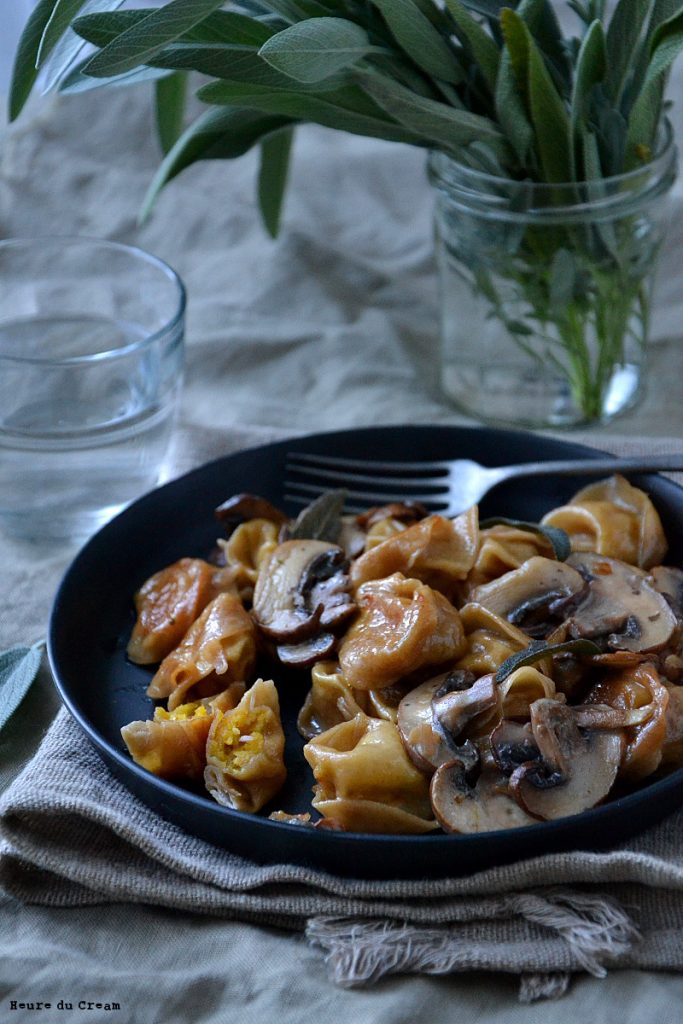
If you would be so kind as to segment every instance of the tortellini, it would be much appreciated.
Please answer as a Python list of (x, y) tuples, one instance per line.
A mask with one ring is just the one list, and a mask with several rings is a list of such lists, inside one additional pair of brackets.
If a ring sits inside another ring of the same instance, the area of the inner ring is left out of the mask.
[(424, 833), (436, 828), (430, 803), (428, 778), (413, 765), (404, 748), (396, 726), (388, 721), (370, 718), (361, 713), (350, 721), (336, 726), (307, 743), (304, 748), (304, 755), (311, 766), (316, 782), (313, 805), (322, 815), (348, 830), (381, 833)]
[(415, 579), (407, 579), (399, 572), (385, 579), (371, 581), (362, 585), (356, 595), (361, 614), (345, 635), (339, 650), (339, 662), (347, 682), (356, 690), (382, 689), (415, 672), (456, 659), (464, 650), (465, 640), (459, 613), (441, 594)]
[(204, 778), (207, 789), (219, 803), (237, 810), (255, 813), (271, 800), (283, 785), (287, 775), (284, 759), (285, 738), (281, 722), (278, 696), (274, 681), (258, 679), (233, 711), (216, 711), (208, 734)]
[(202, 780), (206, 764), (206, 744), (212, 721), (217, 710), (225, 711), (235, 707), (244, 693), (244, 684), (237, 681), (216, 697), (180, 705), (170, 712), (160, 707), (155, 708), (154, 720), (134, 721), (121, 729), (122, 737), (134, 761), (144, 768), (164, 779)]
[(145, 582), (134, 597), (137, 617), (127, 649), (128, 657), (137, 664), (157, 664), (178, 645), (190, 627), (211, 600), (224, 590), (229, 592), (235, 590), (232, 581), (216, 567), (201, 559), (183, 558), (152, 576)]
[(338, 663), (334, 661), (321, 661), (311, 668), (311, 688), (299, 713), (297, 724), (300, 733), (306, 738), (311, 738), (342, 722), (350, 720), (360, 713), (368, 709), (368, 693), (353, 690), (348, 684)]
[(464, 580), (474, 563), (478, 546), (478, 525), (477, 512), (474, 508), (452, 520), (438, 515), (430, 516), (392, 535), (382, 543), (369, 549), (354, 562), (351, 571), (352, 584), (357, 587), (371, 580), (383, 579), (399, 572), (407, 577), (417, 579), (448, 595), (452, 594), (457, 585)]
[(189, 699), (196, 699), (217, 693), (231, 682), (248, 680), (255, 664), (256, 652), (256, 632), (254, 624), (238, 598), (230, 594), (221, 594), (211, 602), (190, 628), (178, 647), (164, 659), (146, 691), (153, 698), (168, 698), (168, 709), (172, 710)]
[(238, 525), (228, 540), (219, 539), (218, 544), (223, 552), (227, 566), (232, 572), (235, 585), (242, 599), (251, 601), (259, 570), (266, 559), (278, 544), (279, 526), (271, 520), (256, 518)]
[(667, 544), (660, 518), (648, 496), (641, 490), (633, 486), (619, 474), (585, 487), (577, 492), (568, 504), (553, 510), (543, 518), (542, 524), (561, 528), (569, 534), (574, 551), (589, 551), (615, 558), (641, 568), (649, 568), (660, 563), (666, 554)]

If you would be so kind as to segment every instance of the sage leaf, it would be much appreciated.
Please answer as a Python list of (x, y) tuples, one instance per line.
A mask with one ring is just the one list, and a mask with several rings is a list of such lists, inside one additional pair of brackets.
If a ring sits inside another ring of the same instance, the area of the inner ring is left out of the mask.
[(206, 75), (223, 80), (244, 83), (251, 88), (302, 93), (324, 93), (338, 88), (350, 80), (342, 73), (336, 74), (319, 83), (296, 83), (290, 78), (261, 59), (255, 48), (222, 43), (224, 44), (188, 45), (174, 44), (164, 49), (149, 61), (150, 65), (175, 70), (194, 70)]
[[(236, 12), (216, 10), (183, 33), (175, 42), (182, 43), (219, 44), (223, 43), (258, 48), (276, 32), (272, 27)], [(83, 14), (74, 21), (73, 27), (81, 37), (102, 49), (127, 31), (137, 26), (148, 17), (149, 10), (135, 10), (111, 11), (99, 14)]]
[(271, 237), (275, 238), (278, 233), (284, 196), (286, 188), (293, 133), (293, 128), (285, 128), (264, 138), (260, 143), (260, 166), (258, 180), (258, 199), (263, 223)]
[(533, 141), (533, 131), (527, 115), (525, 106), (518, 90), (509, 49), (506, 47), (503, 51), (500, 63), (495, 96), (496, 116), (519, 161), (523, 165), (527, 162), (529, 151)]
[(602, 654), (600, 647), (592, 641), (585, 639), (575, 639), (560, 643), (548, 644), (544, 641), (533, 641), (527, 648), (512, 655), (503, 662), (496, 671), (495, 680), (497, 684), (504, 682), (510, 675), (520, 667), (532, 665), (539, 661), (557, 654), (571, 654), (578, 657), (584, 657)]
[(4, 727), (10, 717), (18, 707), (37, 675), (41, 662), (42, 643), (30, 647), (16, 646), (0, 652), (0, 729)]
[(492, 121), (482, 116), (465, 111), (456, 110), (446, 104), (416, 95), (411, 91), (389, 78), (370, 71), (354, 71), (354, 77), (370, 95), (388, 114), (405, 127), (444, 148), (452, 151), (459, 146), (478, 141), (486, 141), (500, 149), (505, 143), (504, 138)]
[(56, 0), (55, 4), (42, 34), (35, 60), (36, 66), (39, 70), (44, 64), (64, 34), (69, 28), (72, 21), (84, 5), (85, 0)]
[(528, 72), (529, 76), (528, 98), (531, 121), (534, 128), (540, 163), (544, 173), (544, 180), (548, 182), (565, 182), (571, 178), (572, 160), (570, 142), (569, 121), (564, 104), (556, 89), (544, 63), (543, 57), (535, 44), (530, 39)]
[(320, 81), (356, 62), (372, 51), (384, 52), (381, 48), (372, 46), (365, 30), (356, 24), (342, 18), (320, 17), (295, 24), (271, 37), (259, 50), (259, 55), (273, 67), (298, 82), (311, 83)]
[(479, 522), (480, 529), (487, 529), (497, 525), (508, 526), (540, 535), (546, 538), (552, 546), (556, 557), (558, 561), (565, 561), (571, 553), (571, 543), (568, 534), (561, 528), (547, 526), (532, 522), (503, 517), (491, 517)]
[(340, 535), (342, 523), (341, 518), (347, 494), (345, 490), (333, 490), (323, 494), (301, 512), (288, 532), (291, 539), (316, 539), (335, 543)]
[(495, 93), (500, 57), (500, 52), (495, 42), (482, 26), (468, 12), (461, 0), (445, 0), (447, 9), (455, 22), (457, 32), (470, 48), (473, 55), (491, 92)]
[(66, 73), (59, 83), (59, 92), (69, 95), (75, 94), (105, 87), (112, 88), (123, 86), (130, 86), (149, 81), (156, 81), (167, 76), (172, 73), (164, 69), (158, 69), (145, 66), (122, 75), (109, 78), (92, 78), (84, 74), (83, 69), (89, 62), (89, 56)]
[[(67, 28), (50, 53), (48, 57), (42, 61), (41, 92), (45, 95), (59, 85), (64, 77), (74, 65), (85, 46), (84, 40), (78, 36), (72, 26)], [(80, 8), (80, 16), (96, 13), (113, 11), (121, 6), (126, 0), (87, 0)]]
[(187, 76), (185, 72), (176, 72), (158, 80), (155, 85), (155, 102), (157, 131), (162, 151), (165, 155), (170, 151), (182, 133), (183, 129), (186, 100)]
[(634, 59), (648, 11), (651, 5), (651, 0), (619, 0), (612, 15), (606, 34), (606, 69), (605, 84), (608, 94), (614, 103), (619, 104), (627, 78), (633, 66)]
[(161, 189), (183, 170), (195, 162), (206, 159), (228, 159), (243, 155), (264, 136), (286, 126), (289, 122), (285, 117), (265, 115), (253, 110), (218, 109), (209, 111), (195, 120), (185, 131), (164, 159), (150, 185), (144, 200), (139, 219), (144, 220), (149, 213)]
[(8, 116), (11, 122), (18, 117), (30, 94), (38, 74), (36, 64), (38, 52), (43, 34), (51, 16), (57, 0), (39, 0), (28, 19), (20, 38), (15, 56), (9, 91)]
[(659, 78), (667, 73), (671, 65), (683, 48), (683, 10), (676, 15), (659, 26), (653, 35), (650, 47), (651, 56), (644, 83), (645, 89)]
[(581, 45), (577, 59), (571, 103), (571, 128), (574, 141), (580, 138), (589, 121), (591, 95), (594, 89), (604, 78), (608, 63), (605, 37), (602, 25), (599, 21), (594, 21), (589, 27)]
[(458, 84), (464, 80), (465, 75), (451, 47), (420, 10), (413, 0), (370, 0), (380, 12), (398, 44), (416, 64), (429, 74), (452, 84)]
[(126, 72), (147, 61), (169, 43), (174, 41), (222, 5), (223, 0), (172, 0), (168, 4), (152, 11), (137, 24), (128, 29), (97, 53), (87, 66), (87, 74), (97, 77), (108, 77)]
[(329, 9), (314, 0), (261, 0), (262, 6), (272, 11), (291, 23), (300, 22), (309, 18), (329, 15)]
[(209, 84), (198, 91), (198, 98), (204, 102), (245, 108), (284, 115), (294, 120), (310, 121), (332, 128), (370, 137), (424, 145), (426, 140), (415, 132), (409, 131), (387, 118), (382, 111), (368, 112), (359, 104), (359, 99), (367, 99), (360, 90), (356, 91), (350, 87), (318, 96), (296, 92), (276, 91), (243, 83), (224, 81)]

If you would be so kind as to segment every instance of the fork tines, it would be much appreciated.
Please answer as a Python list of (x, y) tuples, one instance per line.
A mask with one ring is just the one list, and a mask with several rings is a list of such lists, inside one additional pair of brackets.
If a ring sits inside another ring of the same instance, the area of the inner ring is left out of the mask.
[(447, 467), (435, 462), (407, 462), (403, 463), (352, 459), (332, 456), (293, 452), (287, 455), (286, 499), (298, 504), (306, 504), (324, 492), (337, 488), (347, 490), (346, 510), (350, 512), (362, 512), (369, 506), (409, 500), (418, 501), (434, 510), (444, 508), (448, 502), (448, 482)]

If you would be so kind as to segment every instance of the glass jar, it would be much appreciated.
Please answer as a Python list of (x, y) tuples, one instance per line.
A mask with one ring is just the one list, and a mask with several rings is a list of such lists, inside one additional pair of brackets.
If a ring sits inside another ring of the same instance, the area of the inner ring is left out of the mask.
[(445, 394), (460, 410), (483, 421), (507, 426), (558, 427), (604, 422), (631, 407), (638, 399), (645, 365), (654, 273), (666, 226), (665, 201), (676, 176), (676, 151), (670, 127), (666, 124), (656, 157), (643, 167), (621, 175), (582, 183), (545, 184), (501, 178), (475, 170), (437, 151), (429, 154), (429, 177), (436, 191), (435, 218), (436, 251), (441, 299), (441, 382)]

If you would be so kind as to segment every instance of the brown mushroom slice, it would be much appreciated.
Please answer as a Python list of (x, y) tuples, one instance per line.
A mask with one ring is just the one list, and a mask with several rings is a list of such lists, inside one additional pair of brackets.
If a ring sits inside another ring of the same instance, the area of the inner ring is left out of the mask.
[[(408, 693), (399, 704), (397, 722), (399, 733), (409, 757), (420, 770), (430, 773), (440, 765), (458, 757), (471, 769), (478, 762), (478, 753), (474, 744), (469, 741), (459, 746), (454, 739), (474, 714), (467, 714), (466, 705), (462, 705), (458, 710), (460, 718), (455, 731), (445, 728), (435, 715), (434, 702), (435, 695), (443, 690), (444, 684), (454, 673), (444, 673), (422, 684)], [(475, 692), (473, 704), (475, 714), (481, 712), (481, 695)], [(464, 693), (470, 694), (474, 677), (469, 677), (469, 688)], [(460, 678), (465, 677), (465, 673), (456, 673)]]
[(621, 762), (623, 749), (623, 737), (620, 731), (590, 729), (580, 730), (572, 707), (550, 699), (540, 699), (531, 707), (531, 724), (534, 738), (543, 759), (519, 766), (510, 777), (510, 791), (523, 809), (534, 817), (544, 820), (552, 820), (577, 814), (596, 805), (608, 795), (617, 776)]
[(327, 542), (315, 540), (290, 540), (278, 545), (261, 564), (254, 592), (253, 610), (256, 621), (266, 635), (282, 643), (297, 643), (314, 635), (320, 627), (337, 625), (355, 609), (348, 594), (343, 549)]
[(329, 658), (334, 654), (337, 640), (333, 633), (323, 632), (302, 641), (297, 644), (279, 644), (276, 648), (276, 653), (279, 661), (284, 665), (295, 668), (307, 668), (318, 662)]
[(278, 525), (288, 522), (287, 516), (270, 502), (262, 497), (248, 493), (240, 493), (229, 498), (215, 509), (214, 514), (217, 520), (232, 529), (238, 524), (253, 519), (263, 519), (268, 520)]
[(390, 518), (406, 523), (411, 523), (426, 518), (429, 514), (425, 506), (418, 502), (412, 501), (393, 502), (380, 506), (373, 506), (355, 518), (361, 528), (367, 531), (375, 524), (385, 519)]
[(683, 621), (683, 570), (670, 566), (656, 566), (649, 571), (653, 587), (664, 596), (678, 619)]
[(676, 617), (665, 598), (652, 585), (644, 571), (615, 559), (589, 552), (573, 554), (568, 560), (589, 581), (586, 595), (569, 619), (568, 628), (570, 636), (591, 638), (606, 637), (607, 646), (612, 649), (636, 652), (656, 651), (665, 646), (671, 638), (677, 623)]
[(524, 630), (529, 635), (543, 635), (547, 630), (547, 622), (556, 618), (568, 601), (577, 598), (585, 590), (586, 584), (580, 573), (566, 563), (540, 556), (534, 556), (515, 569), (488, 583), (475, 588), (470, 595), (470, 600), (483, 606), (495, 614)]
[(497, 831), (528, 826), (537, 823), (508, 793), (505, 779), (497, 772), (489, 769), (482, 771), (475, 783), (472, 782), (472, 775), (459, 759), (441, 765), (433, 776), (430, 789), (430, 797), (434, 814), (445, 832), (467, 834)]
[(462, 683), (463, 673), (452, 673), (447, 675), (432, 699), (432, 707), (435, 718), (444, 729), (455, 737), (459, 735), (471, 721), (496, 706), (498, 695), (494, 674), (488, 674), (467, 685)]
[(490, 735), (491, 750), (495, 761), (500, 770), (505, 776), (509, 776), (521, 765), (541, 759), (541, 755), (535, 740), (530, 722), (522, 723), (510, 720), (502, 720)]

